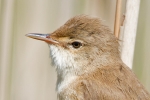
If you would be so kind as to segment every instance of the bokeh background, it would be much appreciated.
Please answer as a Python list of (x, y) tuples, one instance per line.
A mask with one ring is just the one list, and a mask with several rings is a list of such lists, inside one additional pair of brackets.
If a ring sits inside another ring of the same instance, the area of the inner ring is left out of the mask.
[[(47, 44), (43, 42), (35, 40), (25, 37), (25, 34), (34, 32), (41, 33), (48, 33), (52, 32), (58, 28), (67, 21), (67, 20), (76, 15), (82, 14), (86, 14), (99, 17), (104, 20), (106, 25), (110, 27), (112, 31), (114, 30), (115, 10), (116, 4), (116, 0), (0, 0), (0, 100), (56, 100), (57, 96), (55, 91), (56, 75), (55, 69), (51, 65), (51, 61), (49, 57), (49, 49)], [(150, 29), (150, 0), (141, 0), (140, 7), (138, 23), (136, 40), (134, 57), (133, 66), (133, 70), (139, 79), (150, 92)], [(122, 14), (125, 13), (126, 0), (123, 0), (122, 5)]]

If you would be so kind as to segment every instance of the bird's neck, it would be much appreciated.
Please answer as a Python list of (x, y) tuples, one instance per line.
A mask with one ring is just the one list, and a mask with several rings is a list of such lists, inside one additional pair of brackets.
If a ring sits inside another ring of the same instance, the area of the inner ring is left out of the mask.
[(65, 83), (66, 84), (70, 82), (74, 79), (83, 75), (84, 74), (89, 74), (95, 71), (95, 70), (109, 66), (114, 66), (116, 65), (117, 67), (117, 64), (122, 63), (121, 59), (119, 57), (115, 57), (115, 56), (110, 57), (110, 55), (106, 55), (107, 54), (103, 55), (100, 55), (102, 56), (92, 61), (88, 61), (91, 63), (84, 64), (86, 65), (82, 64), (74, 63), (74, 66), (67, 67), (61, 66), (64, 68), (62, 69), (57, 68), (57, 86), (61, 86), (60, 85)]
[(64, 73), (60, 74), (57, 74), (57, 79), (56, 90), (59, 94), (64, 88), (68, 87), (68, 85), (74, 81), (77, 77), (77, 76), (69, 73), (68, 72), (65, 76)]
[(106, 62), (105, 64), (102, 60), (103, 63), (99, 63), (99, 67), (96, 63), (97, 62), (92, 62), (95, 64), (91, 64), (90, 66), (90, 64), (82, 69), (77, 70), (79, 69), (66, 70), (68, 69), (64, 70), (60, 70), (58, 71), (57, 69), (57, 83), (56, 87), (57, 85), (56, 89), (58, 93), (59, 93), (69, 86), (69, 84), (73, 83), (74, 82), (79, 78), (83, 76), (87, 76), (91, 75), (91, 74), (96, 72), (96, 71), (101, 69), (102, 68), (106, 67), (111, 68), (111, 66), (114, 67), (116, 66), (117, 68), (118, 64), (122, 63), (122, 61), (118, 59), (118, 60), (114, 58), (110, 60), (110, 57), (108, 62), (108, 60), (104, 62)]

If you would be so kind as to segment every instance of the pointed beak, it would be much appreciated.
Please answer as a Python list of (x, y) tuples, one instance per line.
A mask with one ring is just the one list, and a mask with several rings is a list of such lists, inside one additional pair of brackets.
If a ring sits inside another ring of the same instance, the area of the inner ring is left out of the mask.
[(57, 44), (58, 42), (57, 41), (52, 39), (50, 35), (51, 34), (47, 34), (33, 33), (28, 33), (30, 34), (26, 34), (26, 36), (31, 38), (39, 40), (44, 41), (50, 44)]

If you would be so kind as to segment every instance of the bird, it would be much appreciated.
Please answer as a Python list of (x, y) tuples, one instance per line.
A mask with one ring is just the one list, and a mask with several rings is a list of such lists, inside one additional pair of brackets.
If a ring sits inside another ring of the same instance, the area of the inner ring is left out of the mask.
[(110, 28), (106, 25), (104, 23), (100, 18), (87, 15), (77, 15), (70, 19), (63, 25), (52, 33), (43, 34), (41, 33), (29, 33), (25, 36), (35, 39), (39, 40), (44, 41), (49, 45), (50, 51), (50, 56), (52, 60), (54, 66), (56, 67), (57, 75), (56, 89), (58, 100), (150, 100), (150, 94), (141, 83), (131, 69), (121, 60), (119, 48), (119, 39), (115, 37), (113, 33)]

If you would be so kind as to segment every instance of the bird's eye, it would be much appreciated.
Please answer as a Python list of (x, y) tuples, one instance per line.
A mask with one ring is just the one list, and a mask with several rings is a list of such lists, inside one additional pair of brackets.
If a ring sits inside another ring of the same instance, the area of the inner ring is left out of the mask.
[(77, 49), (78, 47), (79, 49), (82, 45), (82, 43), (75, 41), (76, 42), (72, 42), (72, 46)]

